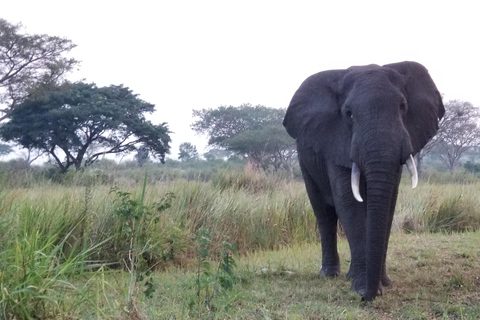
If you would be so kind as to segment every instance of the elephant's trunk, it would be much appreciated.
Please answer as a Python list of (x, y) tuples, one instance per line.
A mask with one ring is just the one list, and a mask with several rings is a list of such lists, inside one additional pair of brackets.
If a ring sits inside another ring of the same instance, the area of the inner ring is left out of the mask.
[(391, 205), (393, 200), (395, 187), (399, 180), (401, 159), (401, 151), (397, 145), (388, 144), (377, 136), (376, 139), (371, 139), (372, 144), (367, 143), (365, 146), (365, 153), (361, 167), (365, 177), (366, 185), (366, 202), (367, 208), (366, 235), (366, 291), (363, 295), (363, 299), (368, 301), (374, 299), (380, 290), (380, 283), (384, 264), (389, 232), (391, 225), (392, 214)]
[(395, 181), (398, 181), (398, 165), (376, 163), (373, 169), (366, 169), (365, 175), (366, 179), (367, 212), (366, 235), (366, 281), (367, 287), (363, 298), (368, 301), (373, 300), (378, 293), (380, 288), (380, 283), (387, 245), (387, 238), (389, 225), (391, 203), (395, 186)]
[[(361, 175), (364, 179), (365, 183), (364, 193), (366, 205), (366, 238), (365, 242), (366, 264), (366, 291), (361, 293), (364, 300), (372, 300), (378, 295), (387, 246), (388, 239), (396, 196), (394, 193), (400, 180), (400, 166), (407, 162), (413, 152), (407, 132), (400, 121), (398, 123), (377, 119), (372, 114), (370, 123), (364, 123), (354, 135), (352, 141), (351, 159), (361, 171)], [(412, 174), (412, 181), (416, 181), (416, 172), (410, 167)], [(352, 192), (355, 192), (352, 185)], [(354, 173), (352, 168), (352, 178)]]

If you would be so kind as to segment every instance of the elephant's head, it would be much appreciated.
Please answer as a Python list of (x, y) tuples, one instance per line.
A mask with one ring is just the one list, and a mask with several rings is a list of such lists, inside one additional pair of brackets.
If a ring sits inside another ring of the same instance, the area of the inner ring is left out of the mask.
[(383, 66), (373, 65), (354, 67), (344, 70), (334, 70), (321, 72), (311, 76), (302, 84), (293, 97), (284, 120), (284, 126), (300, 147), (312, 148), (324, 157), (328, 162), (352, 169), (352, 193), (359, 202), (366, 198), (367, 226), (366, 259), (367, 263), (367, 291), (363, 298), (369, 300), (374, 298), (378, 290), (382, 256), (386, 245), (388, 213), (396, 184), (399, 178), (401, 165), (408, 163), (415, 183), (415, 174), (412, 158), (436, 133), (439, 119), (444, 115), (444, 109), (441, 97), (427, 70), (420, 64), (413, 62), (402, 62)]

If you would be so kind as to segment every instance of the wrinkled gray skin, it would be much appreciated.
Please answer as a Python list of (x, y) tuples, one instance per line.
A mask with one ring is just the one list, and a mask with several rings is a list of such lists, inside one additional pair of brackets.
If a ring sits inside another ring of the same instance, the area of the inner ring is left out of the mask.
[[(385, 263), (387, 249), (403, 164), (420, 150), (435, 134), (444, 111), (441, 97), (427, 70), (420, 64), (413, 62), (402, 62), (383, 66), (373, 65), (352, 67), (345, 70), (333, 70), (317, 73), (306, 79), (294, 95), (288, 108), (283, 123), (289, 134), (296, 140), (300, 164), (308, 195), (316, 217), (321, 238), (322, 250), (322, 261), (321, 274), (332, 277), (340, 274), (340, 263), (337, 251), (337, 219), (341, 221), (349, 243), (351, 254), (351, 264), (347, 277), (352, 278), (352, 289), (359, 293), (363, 300), (370, 301), (383, 292), (381, 287), (391, 284), (386, 272)], [(352, 162), (360, 168), (360, 194), (364, 201), (358, 202), (352, 194), (351, 180)]]

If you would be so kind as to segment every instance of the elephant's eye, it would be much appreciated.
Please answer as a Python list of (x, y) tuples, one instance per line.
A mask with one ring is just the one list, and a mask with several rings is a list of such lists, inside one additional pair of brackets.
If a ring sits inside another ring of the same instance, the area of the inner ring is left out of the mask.
[(351, 106), (348, 104), (346, 104), (342, 106), (342, 111), (344, 119), (347, 120), (350, 124), (351, 120), (350, 122), (349, 120), (353, 119), (353, 115), (352, 113)]
[(400, 110), (404, 112), (405, 110), (406, 112), (407, 106), (405, 100), (404, 102), (403, 100), (400, 104)]

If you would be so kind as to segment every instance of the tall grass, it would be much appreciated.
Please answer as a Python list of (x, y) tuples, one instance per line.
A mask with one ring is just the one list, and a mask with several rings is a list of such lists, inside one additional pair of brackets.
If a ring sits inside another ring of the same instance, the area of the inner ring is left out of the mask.
[(2, 235), (0, 251), (0, 307), (2, 319), (50, 319), (56, 318), (60, 315), (65, 318), (75, 313), (77, 308), (90, 302), (89, 297), (85, 295), (88, 285), (76, 285), (71, 281), (76, 277), (81, 277), (86, 267), (90, 253), (103, 243), (99, 243), (88, 247), (77, 241), (85, 230), (83, 223), (84, 217), (68, 211), (69, 205), (65, 202), (59, 202), (56, 207), (57, 211), (45, 211), (46, 206), (33, 207), (26, 205), (20, 205), (17, 209), (17, 216), (5, 216), (5, 211), (2, 216), (4, 220), (0, 230)]
[(174, 185), (172, 190), (176, 195), (176, 200), (173, 204), (170, 214), (172, 219), (176, 220), (179, 225), (193, 233), (201, 227), (206, 228), (210, 230), (215, 243), (221, 243), (225, 241), (234, 241), (243, 250), (273, 248), (297, 242), (312, 241), (316, 239), (315, 223), (309, 203), (302, 189), (286, 183), (278, 183), (275, 188), (263, 192), (253, 191), (250, 187), (244, 188), (235, 187), (229, 188), (216, 188), (211, 185), (197, 182), (181, 182)]
[(480, 199), (477, 192), (480, 188), (480, 183), (456, 184), (438, 184), (421, 182), (417, 188), (413, 191), (406, 183), (402, 184), (397, 205), (394, 223), (393, 227), (395, 231), (403, 231), (420, 233), (429, 232), (444, 232), (449, 233), (454, 232), (475, 231), (480, 229)]
[[(102, 172), (93, 171), (65, 177), (62, 183), (35, 181), (0, 190), (0, 309), (4, 319), (33, 319), (36, 313), (40, 318), (79, 317), (80, 305), (99, 306), (90, 295), (86, 294), (88, 281), (74, 280), (87, 276), (91, 270), (125, 269), (125, 256), (128, 252), (122, 230), (124, 224), (115, 212), (118, 207), (110, 188), (115, 185), (135, 199), (142, 199), (142, 206), (151, 207), (163, 199), (165, 194), (171, 192), (176, 196), (171, 199), (171, 205), (156, 216), (156, 221), (142, 230), (146, 245), (142, 247), (142, 257), (151, 269), (162, 270), (171, 266), (193, 266), (195, 255), (194, 239), (199, 229), (210, 230), (212, 256), (216, 256), (226, 242), (236, 244), (240, 254), (318, 241), (316, 222), (302, 182), (254, 172), (220, 172), (210, 181), (181, 179), (159, 181), (149, 174), (144, 190), (140, 185), (144, 176), (123, 180), (108, 180)], [(480, 200), (477, 195), (480, 185), (477, 181), (466, 184), (439, 184), (422, 181), (417, 189), (413, 190), (405, 183), (401, 185), (393, 228), (394, 232), (459, 232), (480, 230)], [(69, 297), (75, 296), (75, 304)]]
[[(116, 213), (115, 195), (111, 193), (111, 186), (91, 181), (89, 176), (73, 177), (77, 182), (60, 185), (55, 183), (26, 185), (22, 188), (5, 188), (0, 194), (0, 249), (2, 253), (0, 261), (1, 293), (0, 307), (5, 319), (33, 319), (38, 316), (42, 318), (75, 317), (76, 308), (81, 305), (96, 305), (91, 295), (84, 295), (85, 287), (76, 285), (74, 279), (93, 270), (124, 268), (128, 250), (122, 230), (124, 224)], [(167, 192), (175, 193), (170, 208), (161, 212), (145, 231), (145, 246), (141, 248), (142, 256), (151, 269), (161, 270), (169, 265), (192, 265), (195, 255), (193, 242), (198, 228), (210, 229), (212, 240), (212, 254), (216, 255), (222, 248), (223, 242), (233, 242), (244, 252), (257, 249), (275, 248), (297, 242), (313, 241), (317, 238), (310, 207), (302, 189), (284, 181), (269, 182), (267, 177), (248, 177), (277, 185), (268, 187), (261, 185), (254, 190), (247, 186), (220, 188), (211, 182), (180, 180), (149, 183), (144, 190), (134, 183), (128, 183), (119, 187), (136, 199), (141, 199), (142, 206), (152, 206), (161, 201)], [(71, 296), (82, 296), (71, 305)]]
[[(170, 207), (161, 214), (158, 223), (149, 230), (152, 241), (158, 245), (149, 253), (163, 264), (168, 260), (176, 261), (189, 255), (192, 240), (200, 227), (210, 230), (213, 243), (220, 245), (223, 241), (236, 242), (241, 252), (253, 250), (276, 248), (297, 243), (317, 241), (316, 222), (302, 182), (283, 179), (262, 173), (222, 172), (210, 181), (180, 179), (158, 182), (150, 176), (145, 192), (145, 205), (151, 205), (160, 200), (168, 192), (175, 194)], [(120, 264), (123, 243), (117, 237), (121, 224), (115, 215), (114, 195), (110, 193), (112, 185), (95, 182), (96, 173), (71, 178), (81, 185), (38, 184), (24, 188), (5, 188), (0, 195), (0, 225), (9, 224), (7, 230), (18, 230), (20, 226), (48, 234), (55, 229), (61, 239), (73, 226), (77, 226), (68, 240), (72, 250), (79, 250), (100, 242), (105, 242), (104, 246), (96, 251), (92, 259)], [(407, 184), (401, 184), (394, 223), (394, 231), (427, 232), (476, 230), (480, 228), (480, 199), (476, 195), (480, 183), (458, 184), (437, 184), (421, 181), (418, 188), (412, 191)], [(134, 181), (116, 185), (133, 196), (139, 196), (141, 180), (139, 176), (138, 182)], [(451, 226), (433, 226), (450, 221)], [(29, 218), (32, 214), (39, 218), (33, 221)]]

